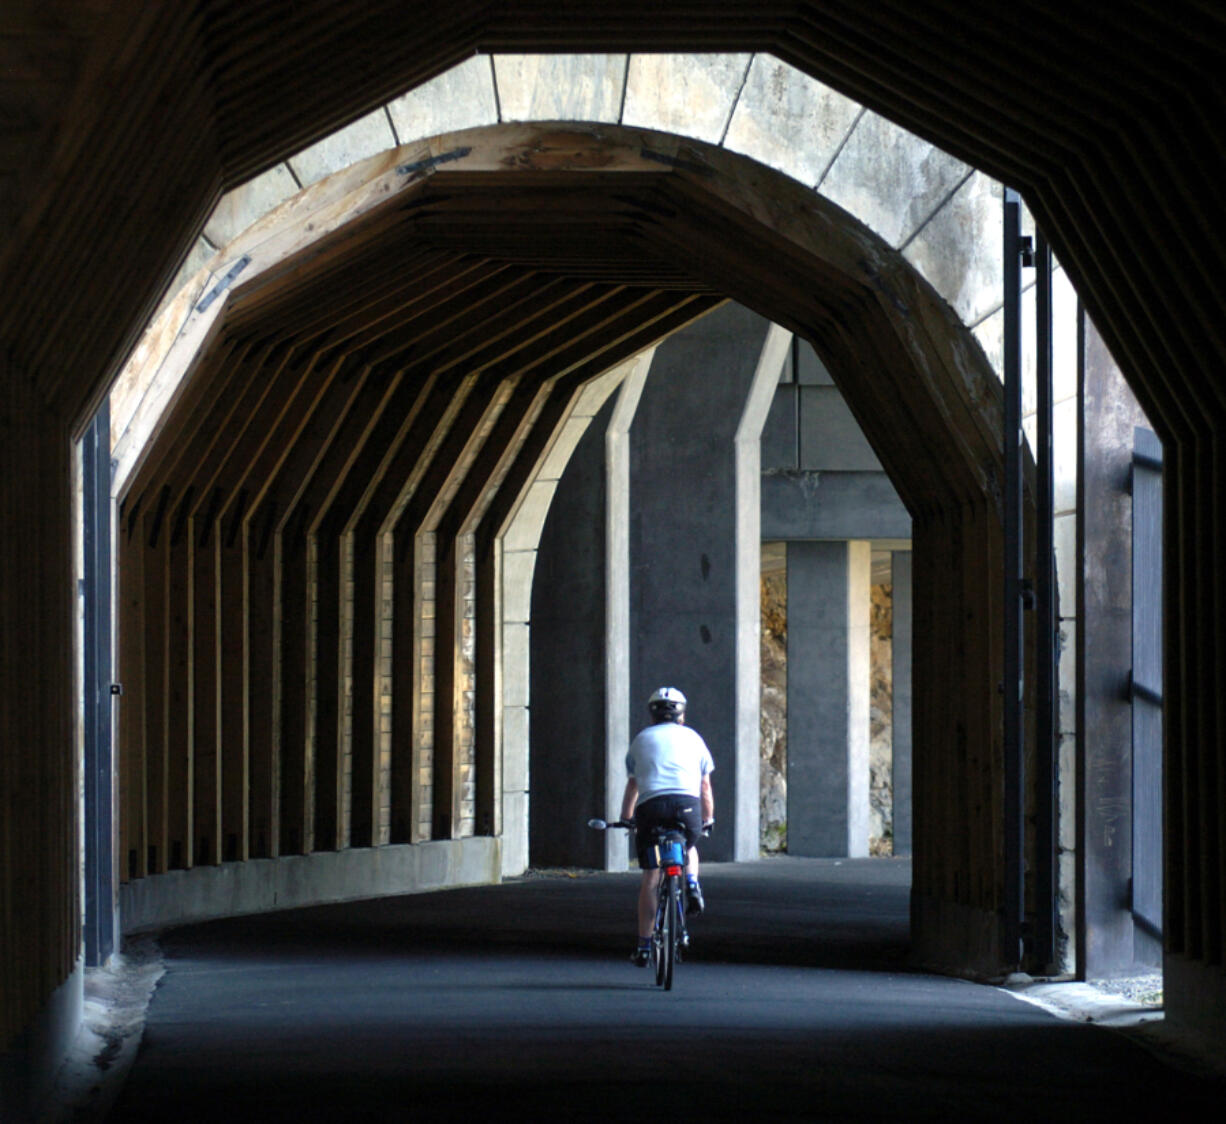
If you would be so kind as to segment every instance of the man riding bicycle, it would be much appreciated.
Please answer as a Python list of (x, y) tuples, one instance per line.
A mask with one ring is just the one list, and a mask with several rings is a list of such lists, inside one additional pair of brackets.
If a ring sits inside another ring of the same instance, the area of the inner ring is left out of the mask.
[(652, 826), (683, 824), (688, 848), (687, 871), (687, 914), (701, 913), (704, 903), (698, 879), (698, 855), (695, 845), (705, 826), (713, 824), (714, 806), (710, 775), (715, 766), (703, 737), (685, 725), (686, 697), (674, 687), (662, 687), (653, 693), (647, 704), (652, 723), (635, 735), (626, 758), (628, 776), (621, 808), (622, 820), (635, 819), (637, 856), (642, 873), (638, 901), (638, 945), (631, 959), (639, 967), (649, 962), (659, 876), (658, 862), (651, 840)]

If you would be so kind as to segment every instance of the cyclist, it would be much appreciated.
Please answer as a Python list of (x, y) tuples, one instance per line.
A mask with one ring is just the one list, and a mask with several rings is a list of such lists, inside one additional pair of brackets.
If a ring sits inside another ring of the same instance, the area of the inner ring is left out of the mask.
[(675, 687), (661, 687), (647, 700), (651, 723), (633, 738), (626, 760), (628, 777), (622, 802), (621, 819), (635, 819), (637, 856), (642, 872), (638, 900), (638, 944), (631, 959), (639, 967), (649, 962), (659, 871), (651, 839), (651, 828), (658, 824), (674, 825), (683, 821), (688, 845), (687, 878), (687, 913), (700, 914), (705, 906), (698, 878), (698, 856), (695, 845), (704, 827), (713, 824), (714, 806), (710, 775), (715, 766), (703, 737), (685, 725), (686, 697)]

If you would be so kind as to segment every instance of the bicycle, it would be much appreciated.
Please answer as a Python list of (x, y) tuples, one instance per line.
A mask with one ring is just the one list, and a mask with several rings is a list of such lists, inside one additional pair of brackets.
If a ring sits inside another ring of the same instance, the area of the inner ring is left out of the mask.
[[(658, 825), (652, 828), (652, 842), (655, 847), (661, 876), (658, 883), (656, 912), (651, 941), (651, 961), (657, 985), (671, 991), (675, 966), (682, 958), (682, 950), (689, 947), (685, 902), (686, 837), (683, 823), (672, 825)], [(609, 822), (592, 818), (587, 824), (594, 829), (620, 828), (632, 831), (636, 826), (634, 820)], [(703, 835), (709, 834), (710, 828), (705, 826)]]

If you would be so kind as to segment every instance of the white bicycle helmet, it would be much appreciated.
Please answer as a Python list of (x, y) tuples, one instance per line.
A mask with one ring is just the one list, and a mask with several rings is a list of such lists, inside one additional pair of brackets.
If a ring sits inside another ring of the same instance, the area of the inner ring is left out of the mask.
[(652, 694), (648, 701), (648, 712), (656, 723), (665, 721), (678, 722), (684, 716), (687, 703), (686, 697), (678, 688), (665, 686), (658, 689)]

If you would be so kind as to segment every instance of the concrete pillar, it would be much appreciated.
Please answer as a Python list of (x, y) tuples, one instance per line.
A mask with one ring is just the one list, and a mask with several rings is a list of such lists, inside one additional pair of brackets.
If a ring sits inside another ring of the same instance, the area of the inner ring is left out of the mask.
[(604, 866), (604, 838), (584, 826), (588, 817), (606, 814), (605, 769), (606, 712), (604, 650), (606, 581), (604, 431), (616, 403), (608, 401), (580, 440), (557, 487), (540, 538), (531, 593), (530, 743), (531, 747), (530, 785), (529, 824), (529, 860), (536, 865)]
[[(520, 563), (517, 578), (504, 597), (504, 619), (524, 622), (530, 648), (529, 709), (506, 708), (503, 743), (505, 800), (513, 797), (525, 809), (519, 819), (526, 821), (523, 864), (550, 865), (581, 865), (626, 869), (625, 836), (605, 837), (586, 828), (586, 819), (615, 810), (625, 779), (610, 781), (611, 739), (620, 735), (624, 753), (624, 707), (626, 671), (628, 579), (625, 564), (627, 470), (624, 456), (613, 455), (614, 468), (606, 466), (609, 433), (624, 433), (651, 362), (651, 348), (587, 384), (533, 485), (549, 487), (543, 526), (522, 529), (517, 546), (531, 557)], [(622, 852), (606, 852), (607, 840), (617, 837)], [(504, 848), (514, 825), (509, 814), (504, 829)]]
[(827, 542), (789, 542), (788, 548), (788, 853), (813, 857), (864, 856), (868, 854), (869, 794), (869, 728), (871, 547), (867, 541)]
[(912, 698), (911, 694), (912, 646), (912, 555), (910, 551), (894, 551), (892, 555), (892, 795), (893, 854), (910, 856), (912, 849)]
[[(631, 641), (630, 620), (630, 430), (654, 355), (654, 349), (633, 370), (622, 385), (605, 434), (605, 727), (605, 816), (616, 818), (626, 781), (625, 752), (634, 731), (630, 700)], [(630, 851), (625, 834), (614, 830), (604, 834), (605, 870), (628, 870)]]
[(658, 685), (676, 685), (689, 696), (691, 721), (708, 741), (716, 763), (715, 784), (718, 830), (703, 852), (707, 858), (749, 860), (758, 855), (758, 675), (757, 658), (760, 432), (786, 351), (787, 335), (744, 307), (728, 304), (660, 345), (631, 432), (631, 521), (630, 525), (631, 627), (630, 725), (633, 731), (646, 722), (645, 699)]

